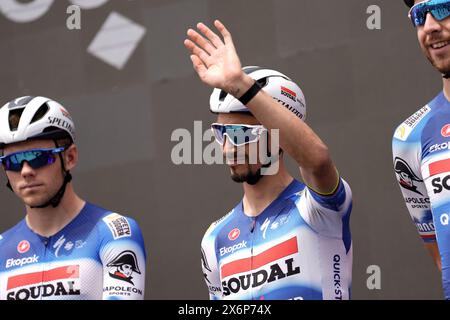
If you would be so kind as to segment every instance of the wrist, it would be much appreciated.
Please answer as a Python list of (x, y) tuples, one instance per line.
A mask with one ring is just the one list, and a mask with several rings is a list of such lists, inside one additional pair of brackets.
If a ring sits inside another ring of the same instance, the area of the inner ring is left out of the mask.
[(242, 72), (238, 77), (236, 77), (230, 85), (229, 90), (227, 90), (228, 93), (232, 95), (236, 98), (238, 99), (242, 97), (252, 86), (255, 82), (256, 81), (246, 74), (246, 73)]

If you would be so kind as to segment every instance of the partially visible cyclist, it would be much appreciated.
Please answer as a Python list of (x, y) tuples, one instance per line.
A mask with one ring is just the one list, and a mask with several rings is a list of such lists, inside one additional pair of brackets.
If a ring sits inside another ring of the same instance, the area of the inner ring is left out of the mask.
[(78, 150), (75, 142), (75, 125), (68, 111), (59, 103), (48, 98), (25, 96), (10, 101), (0, 109), (0, 148), (2, 152), (0, 159), (8, 181), (8, 186), (25, 204), (26, 216), (18, 224), (0, 236), (0, 299), (23, 300), (64, 299), (144, 299), (145, 268), (146, 256), (143, 239), (137, 223), (132, 219), (94, 205), (81, 199), (74, 190), (70, 171), (78, 164)]
[[(202, 266), (211, 299), (321, 299), (343, 300), (350, 298), (350, 291), (352, 267), (352, 243), (349, 224), (352, 201), (351, 190), (347, 183), (341, 179), (330, 157), (327, 147), (304, 121), (306, 109), (302, 91), (293, 81), (283, 74), (274, 70), (255, 67), (242, 68), (230, 34), (222, 23), (216, 20), (215, 25), (224, 40), (202, 23), (196, 25), (201, 33), (190, 29), (184, 45), (190, 50), (194, 68), (203, 82), (214, 88), (210, 101), (210, 111), (218, 113), (217, 122), (212, 126), (217, 142), (221, 144), (233, 180), (243, 184), (244, 196), (231, 212), (211, 225), (202, 240)], [(306, 186), (292, 177), (287, 170), (284, 161), (284, 152), (292, 156), (297, 163)], [(266, 163), (265, 159), (254, 157), (251, 150), (262, 150), (261, 154), (270, 154), (271, 162)], [(271, 148), (277, 143), (272, 143), (276, 136), (274, 129), (279, 129), (280, 152)]]
[(393, 152), (394, 168), (402, 193), (405, 204), (420, 235), (438, 267), (442, 272), (443, 285), (446, 298), (450, 300), (450, 231), (449, 227), (450, 191), (450, 186), (448, 182), (450, 177), (450, 149), (448, 145), (450, 139), (450, 0), (431, 0), (425, 1), (403, 0), (410, 7), (409, 16), (417, 34), (419, 44), (424, 54), (434, 67), (443, 76), (443, 89), (438, 95), (403, 122), (395, 131), (392, 144)]

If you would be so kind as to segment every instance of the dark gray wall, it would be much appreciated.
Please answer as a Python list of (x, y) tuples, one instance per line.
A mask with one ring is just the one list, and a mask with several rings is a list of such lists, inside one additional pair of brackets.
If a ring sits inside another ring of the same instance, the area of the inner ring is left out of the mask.
[[(143, 230), (148, 252), (146, 298), (151, 299), (206, 299), (207, 294), (200, 268), (200, 240), (209, 224), (227, 212), (242, 196), (242, 187), (230, 181), (226, 167), (201, 165), (179, 166), (172, 164), (170, 156), (175, 143), (170, 140), (172, 131), (177, 128), (193, 129), (193, 120), (204, 120), (204, 129), (214, 118), (208, 111), (209, 89), (198, 81), (182, 43), (186, 29), (200, 20), (210, 23), (216, 17), (222, 19), (232, 32), (243, 64), (268, 66), (288, 74), (298, 82), (305, 92), (308, 109), (308, 122), (329, 146), (341, 174), (351, 184), (354, 194), (352, 226), (354, 246), (353, 299), (419, 299), (442, 298), (440, 276), (422, 245), (404, 205), (392, 171), (391, 138), (396, 125), (433, 97), (441, 88), (440, 77), (423, 58), (418, 47), (415, 32), (406, 17), (407, 11), (401, 0), (322, 0), (158, 0), (110, 1), (99, 8), (82, 11), (82, 30), (69, 31), (66, 26), (68, 0), (55, 1), (47, 13), (34, 22), (19, 24), (6, 19), (0, 12), (0, 104), (20, 95), (45, 95), (60, 101), (69, 109), (77, 123), (80, 164), (75, 173), (75, 185), (81, 196), (90, 201), (136, 218)], [(86, 52), (89, 44), (112, 10), (146, 27), (146, 35), (121, 71)], [(24, 216), (24, 207), (5, 187), (0, 193), (1, 213), (0, 230), (4, 231)], [(382, 12), (382, 30), (371, 31), (366, 28), (366, 8), (372, 4), (380, 5)], [(382, 290), (369, 291), (366, 286), (366, 268), (373, 264), (381, 266)], [(291, 161), (290, 169), (298, 177), (297, 170)]]

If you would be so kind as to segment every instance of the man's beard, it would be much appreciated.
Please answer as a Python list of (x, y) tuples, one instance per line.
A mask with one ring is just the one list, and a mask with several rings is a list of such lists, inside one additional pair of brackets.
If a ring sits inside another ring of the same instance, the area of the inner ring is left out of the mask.
[(439, 65), (436, 61), (436, 59), (433, 59), (429, 53), (427, 52), (425, 53), (426, 57), (433, 67), (438, 70), (441, 74), (446, 75), (450, 73), (450, 63), (447, 63), (440, 66)]
[(237, 172), (232, 172), (231, 177), (232, 180), (238, 183), (242, 183), (246, 182), (250, 185), (256, 185), (260, 180), (263, 176), (261, 173), (261, 169), (259, 169), (255, 172), (253, 173), (249, 167), (246, 173), (241, 174), (235, 173)]

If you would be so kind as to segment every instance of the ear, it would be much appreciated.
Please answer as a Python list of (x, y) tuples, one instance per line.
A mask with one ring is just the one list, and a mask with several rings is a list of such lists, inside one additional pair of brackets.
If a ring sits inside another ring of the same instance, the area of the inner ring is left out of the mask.
[(78, 162), (78, 149), (76, 145), (74, 144), (72, 144), (63, 154), (64, 161), (65, 167), (66, 170), (69, 171), (76, 167), (76, 166)]

